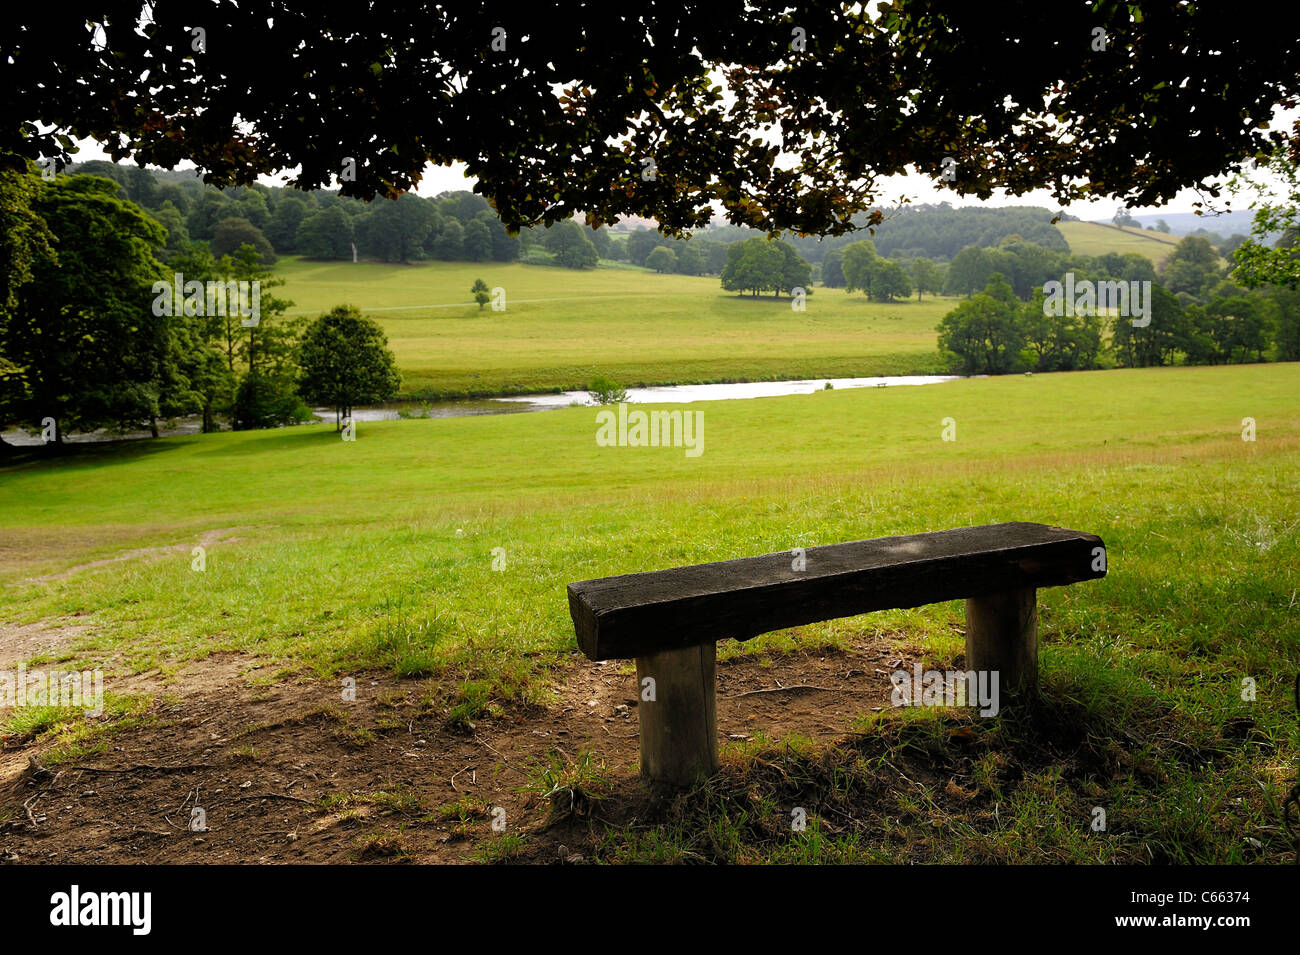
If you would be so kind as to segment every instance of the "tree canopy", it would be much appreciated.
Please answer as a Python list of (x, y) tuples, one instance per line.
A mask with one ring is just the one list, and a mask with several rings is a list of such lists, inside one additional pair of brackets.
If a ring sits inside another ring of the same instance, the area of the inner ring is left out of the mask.
[(594, 268), (598, 263), (598, 256), (595, 246), (586, 236), (581, 226), (574, 222), (569, 221), (556, 224), (548, 230), (544, 242), (546, 250), (553, 253), (555, 261), (559, 265), (573, 269)]
[(799, 287), (806, 289), (811, 283), (811, 268), (787, 242), (756, 237), (751, 239), (730, 244), (726, 251), (726, 263), (721, 272), (722, 288), (731, 291), (748, 291), (755, 297), (762, 291), (772, 290), (775, 296)]
[(670, 232), (703, 226), (719, 202), (730, 222), (763, 230), (837, 234), (850, 230), (856, 213), (878, 222), (878, 181), (915, 167), (964, 196), (1049, 189), (1059, 203), (1110, 196), (1130, 206), (1159, 204), (1190, 186), (1218, 196), (1217, 177), (1282, 139), (1265, 129), (1275, 106), (1294, 96), (1298, 54), (1289, 31), (1201, 4), (1010, 0), (993, 15), (978, 3), (938, 7), (927, 0), (858, 5), (762, 0), (686, 0), (583, 7), (582, 17), (559, 16), (547, 5), (516, 7), (505, 20), (483, 5), (434, 5), (408, 0), (376, 6), (328, 8), (288, 0), (177, 6), (105, 0), (53, 31), (38, 8), (19, 8), (0, 42), (0, 75), (9, 94), (0, 105), (0, 150), (14, 169), (26, 159), (67, 158), (73, 136), (94, 138), (114, 156), (169, 168), (192, 159), (215, 185), (252, 184), (258, 176), (290, 170), (292, 184), (310, 190), (338, 181), (344, 196), (395, 196), (416, 186), (427, 164), (462, 161), (510, 228), (586, 214), (594, 225), (628, 214), (655, 218)]
[(895, 296), (905, 298), (912, 293), (911, 280), (902, 266), (879, 256), (873, 243), (868, 239), (850, 244), (843, 251), (841, 264), (846, 290), (850, 292), (861, 290), (874, 301), (891, 301)]
[(678, 261), (675, 252), (670, 248), (662, 246), (657, 246), (647, 255), (645, 263), (646, 267), (661, 273), (672, 271)]
[(73, 176), (41, 184), (30, 205), (49, 229), (49, 241), (29, 260), (30, 280), (17, 287), (11, 308), (0, 309), (0, 354), (11, 364), (0, 397), (0, 421), (54, 419), (56, 442), (69, 430), (105, 426), (138, 426), (157, 417), (168, 399), (159, 385), (164, 378), (177, 387), (187, 386), (160, 370), (168, 355), (169, 320), (149, 310), (151, 284), (164, 275), (152, 252), (164, 243), (164, 229), (135, 206), (118, 197), (115, 183), (92, 176)]
[[(1286, 287), (1293, 291), (1300, 287), (1300, 253), (1296, 250), (1300, 239), (1300, 139), (1300, 119), (1294, 125), (1287, 149), (1278, 151), (1270, 157), (1267, 166), (1283, 184), (1283, 196), (1278, 200), (1263, 202), (1257, 206), (1251, 235), (1232, 252), (1235, 263), (1234, 276), (1248, 288), (1257, 288), (1271, 284)], [(1268, 236), (1281, 233), (1269, 246)]]
[(338, 306), (320, 317), (307, 328), (301, 341), (299, 391), (306, 400), (336, 407), (336, 419), (350, 415), (354, 406), (390, 400), (398, 390), (401, 378), (382, 329), (353, 306)]

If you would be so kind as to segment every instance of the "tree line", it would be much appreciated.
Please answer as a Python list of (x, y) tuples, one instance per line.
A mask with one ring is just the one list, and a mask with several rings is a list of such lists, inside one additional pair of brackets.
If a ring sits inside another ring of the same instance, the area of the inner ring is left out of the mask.
[[(1010, 240), (997, 250), (965, 249), (949, 265), (947, 289), (968, 295), (939, 325), (939, 348), (958, 372), (981, 374), (1089, 369), (1111, 362), (1123, 367), (1300, 360), (1300, 295), (1294, 282), (1257, 282), (1239, 270), (1247, 254), (1238, 254), (1235, 262), (1225, 262), (1205, 237), (1191, 236), (1182, 239), (1158, 268), (1134, 253), (1063, 257)], [(1128, 314), (1108, 314), (1094, 302), (1082, 309), (1061, 309), (1061, 315), (1044, 306), (1046, 284), (1069, 276), (1070, 286), (1087, 286), (1090, 291), (1108, 282), (1147, 295), (1140, 319)]]
[[(310, 323), (285, 314), (292, 302), (274, 294), (282, 283), (267, 269), (263, 253), (251, 242), (224, 252), (208, 243), (187, 241), (168, 250), (169, 230), (121, 193), (118, 182), (86, 174), (42, 178), (33, 167), (26, 172), (0, 173), (0, 228), (5, 250), (0, 257), (0, 429), (15, 424), (39, 431), (57, 447), (67, 433), (105, 428), (159, 432), (159, 421), (199, 415), (204, 431), (216, 430), (218, 416), (228, 416), (235, 428), (265, 427), (312, 419), (307, 401), (344, 408), (393, 396), (400, 380), (379, 326), (344, 305)], [(244, 292), (256, 288), (256, 308), (250, 312)]]
[[(70, 172), (101, 176), (119, 183), (125, 196), (168, 229), (164, 258), (189, 241), (207, 241), (218, 257), (249, 243), (259, 251), (263, 264), (271, 265), (278, 255), (301, 255), (316, 259), (349, 261), (355, 258), (398, 263), (425, 261), (516, 261), (591, 269), (602, 259), (651, 268), (659, 272), (697, 276), (722, 274), (729, 245), (765, 235), (752, 229), (728, 226), (699, 230), (690, 238), (676, 238), (643, 228), (625, 234), (568, 220), (546, 227), (524, 228), (512, 236), (484, 197), (468, 191), (445, 192), (429, 200), (410, 192), (393, 201), (363, 201), (323, 189), (306, 192), (262, 185), (217, 189), (190, 173), (144, 169), (97, 160), (70, 167)], [(958, 208), (942, 203), (891, 210), (873, 229), (872, 242), (882, 256), (905, 260), (924, 258), (946, 262), (968, 247), (993, 247), (1012, 235), (1046, 249), (1067, 253), (1069, 248), (1047, 209), (1030, 207)], [(855, 234), (828, 237), (787, 235), (784, 240), (807, 262), (816, 267), (858, 240)], [(860, 215), (853, 220), (861, 230), (868, 226), (868, 216)]]
[[(323, 189), (306, 192), (260, 185), (220, 189), (204, 184), (195, 174), (143, 169), (98, 160), (72, 166), (68, 172), (106, 177), (119, 184), (123, 195), (166, 229), (166, 242), (159, 256), (165, 260), (192, 242), (204, 242), (218, 258), (248, 244), (257, 249), (262, 265), (272, 265), (280, 255), (301, 255), (312, 259), (346, 261), (361, 260), (401, 263), (427, 261), (514, 262), (555, 265), (574, 269), (595, 268), (601, 259), (688, 275), (720, 275), (725, 262), (727, 242), (707, 238), (677, 239), (643, 228), (622, 236), (607, 227), (593, 228), (574, 220), (523, 229), (511, 236), (485, 198), (469, 191), (450, 191), (428, 199), (409, 192), (392, 201), (377, 197), (368, 203)], [(655, 249), (665, 249), (651, 263), (646, 261)]]
[(431, 199), (405, 193), (395, 201), (361, 201), (325, 189), (303, 192), (258, 184), (222, 189), (204, 184), (196, 175), (135, 168), (98, 160), (72, 166), (68, 172), (100, 176), (118, 183), (127, 199), (140, 207), (167, 229), (164, 259), (190, 242), (207, 242), (218, 258), (248, 243), (260, 253), (262, 264), (271, 265), (279, 255), (298, 255), (327, 260), (369, 259), (386, 262), (409, 262), (433, 259), (452, 261), (517, 261), (527, 244), (509, 234), (484, 197), (466, 191), (448, 192)]

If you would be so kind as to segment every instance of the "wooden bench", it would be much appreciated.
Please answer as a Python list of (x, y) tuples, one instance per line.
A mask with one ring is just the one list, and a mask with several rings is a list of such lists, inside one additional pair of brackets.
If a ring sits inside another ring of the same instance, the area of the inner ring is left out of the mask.
[(1036, 589), (1105, 577), (1105, 547), (1098, 536), (1042, 524), (1015, 522), (807, 548), (799, 561), (790, 552), (569, 583), (569, 604), (579, 647), (592, 660), (635, 658), (639, 689), (651, 678), (654, 700), (639, 703), (641, 773), (654, 780), (686, 785), (716, 771), (718, 765), (714, 674), (716, 641), (731, 638), (744, 641), (766, 632), (884, 609), (909, 608), (952, 599), (966, 599), (966, 670), (997, 672), (1002, 695), (1013, 698), (1038, 688)]

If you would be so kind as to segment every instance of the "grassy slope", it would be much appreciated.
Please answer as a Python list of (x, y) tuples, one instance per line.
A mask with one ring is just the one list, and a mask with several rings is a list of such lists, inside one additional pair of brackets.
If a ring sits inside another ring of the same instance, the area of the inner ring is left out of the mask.
[[(0, 620), (29, 621), (76, 614), (91, 627), (65, 659), (86, 666), (114, 651), (141, 670), (222, 649), (253, 651), (292, 669), (338, 672), (371, 665), (434, 672), (480, 702), (546, 699), (549, 665), (565, 660), (574, 643), (563, 588), (571, 580), (853, 539), (1001, 520), (1040, 520), (1099, 533), (1107, 543), (1111, 574), (1104, 580), (1040, 593), (1046, 709), (1028, 725), (1008, 715), (978, 726), (968, 796), (947, 796), (943, 755), (934, 785), (897, 782), (889, 766), (913, 767), (916, 752), (948, 752), (954, 716), (932, 711), (867, 716), (858, 749), (783, 749), (741, 766), (746, 774), (780, 763), (781, 774), (755, 784), (786, 786), (795, 770), (818, 782), (785, 800), (874, 785), (885, 822), (839, 836), (819, 829), (801, 844), (757, 835), (739, 821), (756, 810), (779, 821), (781, 806), (750, 807), (743, 791), (711, 795), (659, 836), (611, 835), (611, 858), (679, 858), (725, 841), (734, 857), (821, 859), (992, 858), (1028, 861), (1241, 861), (1248, 833), (1274, 858), (1287, 850), (1269, 805), (1290, 783), (1296, 750), (1288, 687), (1300, 663), (1296, 568), (1300, 565), (1300, 390), (1294, 365), (1116, 371), (964, 381), (915, 389), (873, 389), (704, 405), (705, 455), (691, 460), (678, 449), (596, 447), (593, 408), (514, 416), (363, 423), (356, 443), (343, 443), (328, 426), (176, 438), (0, 469)], [(832, 622), (722, 647), (724, 655), (847, 642), (880, 628), (902, 628), (941, 669), (960, 661), (961, 604), (955, 602)], [(37, 582), (28, 579), (141, 546), (181, 548)], [(191, 571), (189, 549), (201, 532), (222, 527), (241, 539), (211, 547), (206, 573)], [(1089, 812), (1104, 805), (1111, 827), (1105, 838), (1089, 835)], [(1258, 703), (1240, 700), (1243, 677), (1259, 680)], [(942, 417), (957, 419), (957, 442), (940, 441)], [(1257, 419), (1258, 441), (1240, 440), (1242, 417)], [(495, 547), (506, 549), (506, 570), (490, 569)]]
[(1171, 236), (1152, 230), (1135, 229), (1130, 227), (1119, 228), (1085, 222), (1058, 222), (1057, 227), (1065, 237), (1073, 253), (1082, 255), (1095, 256), (1113, 252), (1136, 252), (1145, 256), (1157, 267), (1167, 257), (1179, 240), (1177, 236)]
[[(404, 397), (504, 394), (580, 389), (600, 374), (630, 385), (941, 372), (934, 327), (955, 301), (932, 297), (883, 305), (838, 290), (817, 288), (804, 313), (793, 313), (788, 299), (752, 298), (722, 292), (716, 278), (661, 275), (622, 263), (586, 272), (520, 264), (432, 262), (408, 265), (321, 263), (293, 257), (282, 259), (276, 270), (287, 282), (281, 292), (296, 303), (290, 313), (314, 316), (339, 303), (356, 304), (383, 324), (404, 373)], [(1076, 254), (1137, 251), (1159, 265), (1178, 239), (1151, 230), (1117, 229), (1082, 221), (1057, 224)], [(506, 290), (507, 311), (495, 312), (474, 306), (468, 290), (479, 277)]]
[[(680, 448), (599, 448), (595, 443), (595, 408), (577, 408), (527, 415), (363, 423), (356, 443), (341, 442), (330, 425), (188, 437), (84, 451), (69, 459), (0, 469), (0, 578), (6, 585), (0, 611), (11, 617), (107, 609), (109, 615), (144, 598), (153, 620), (171, 620), (176, 631), (226, 628), (211, 612), (234, 598), (263, 618), (236, 638), (316, 660), (333, 656), (340, 623), (367, 601), (328, 597), (340, 583), (329, 570), (347, 568), (350, 592), (408, 601), (428, 611), (451, 603), (472, 614), (486, 601), (546, 595), (547, 618), (563, 623), (563, 593), (555, 581), (851, 538), (1000, 519), (1068, 522), (1133, 543), (1130, 521), (1193, 505), (1236, 525), (1250, 516), (1235, 501), (1234, 471), (1291, 460), (1273, 457), (1300, 437), (1300, 399), (1294, 363), (1262, 366), (1136, 370), (966, 380), (922, 388), (868, 389), (678, 407), (704, 411), (704, 455), (688, 459)], [(136, 547), (183, 544), (207, 529), (239, 526), (242, 541), (215, 555), (207, 575), (190, 574), (187, 553), (149, 567), (102, 567), (52, 583), (26, 584), (21, 580)], [(322, 601), (339, 604), (319, 646), (300, 638), (299, 608)], [(519, 574), (482, 575), (492, 546), (514, 550)], [(1170, 497), (1129, 498), (1112, 485), (1159, 484)], [(687, 522), (637, 538), (661, 507)], [(755, 502), (797, 499), (822, 514), (808, 526), (784, 505)], [(1240, 420), (1255, 417), (1261, 438), (1253, 444), (1239, 440)], [(901, 493), (906, 510), (860, 505)], [(942, 417), (957, 419), (957, 442), (941, 442)], [(831, 515), (838, 495), (848, 495), (860, 506)], [(1272, 479), (1278, 492), (1297, 476), (1278, 468)], [(1022, 475), (1041, 474), (1050, 490), (1038, 492)], [(494, 582), (486, 596), (460, 578)], [(1123, 575), (1077, 593), (1100, 593)], [(1199, 474), (1195, 482), (1182, 476), (1181, 463)], [(366, 632), (367, 614), (350, 621)], [(567, 640), (562, 625), (548, 637)]]
[[(367, 263), (317, 263), (285, 258), (276, 269), (288, 282), (280, 292), (295, 302), (293, 312), (313, 315), (345, 302), (359, 306), (384, 326), (404, 375), (403, 394), (414, 396), (475, 393), (489, 394), (582, 388), (600, 373), (630, 385), (715, 381), (939, 372), (934, 328), (953, 303), (933, 298), (880, 305), (840, 290), (816, 289), (803, 313), (792, 312), (789, 298), (750, 298), (722, 292), (716, 278), (661, 275), (639, 269), (574, 270), (500, 263), (428, 263), (404, 266)], [(507, 311), (497, 312), (474, 305), (468, 291), (477, 277), (506, 290)]]

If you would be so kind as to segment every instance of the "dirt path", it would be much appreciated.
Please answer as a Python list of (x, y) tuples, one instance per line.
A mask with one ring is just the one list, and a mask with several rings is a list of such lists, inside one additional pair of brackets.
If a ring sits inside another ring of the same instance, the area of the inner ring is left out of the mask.
[[(459, 732), (448, 727), (444, 713), (425, 701), (445, 688), (430, 680), (399, 680), (384, 672), (358, 675), (355, 702), (345, 701), (339, 684), (312, 681), (257, 687), (248, 680), (253, 658), (226, 653), (203, 662), (201, 686), (188, 683), (184, 697), (160, 693), (144, 719), (111, 735), (103, 753), (44, 766), (42, 744), (13, 740), (0, 751), (0, 861), (82, 863), (440, 861), (472, 862), (502, 837), (492, 831), (492, 809), (504, 809), (507, 833), (524, 834), (521, 861), (553, 862), (587, 856), (607, 825), (622, 826), (634, 819), (650, 794), (637, 776), (638, 728), (634, 672), (616, 663), (594, 664), (578, 656), (552, 676), (562, 699), (552, 707), (505, 711)], [(750, 658), (718, 664), (718, 723), (722, 745), (756, 736), (777, 741), (792, 734), (829, 739), (850, 729), (856, 715), (890, 705), (887, 671), (911, 667), (917, 657), (880, 641), (849, 651), (821, 651), (772, 657), (768, 667)], [(546, 807), (523, 788), (535, 782), (550, 753), (570, 764), (590, 751), (612, 789), (591, 818), (546, 825)], [(208, 832), (190, 831), (201, 808)], [(806, 688), (757, 693), (777, 686)]]

